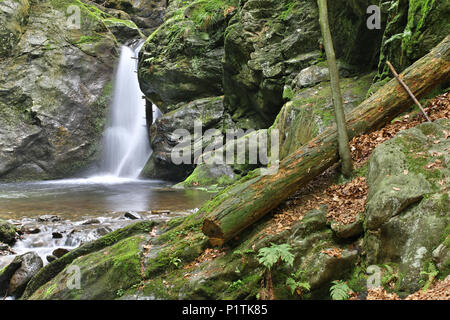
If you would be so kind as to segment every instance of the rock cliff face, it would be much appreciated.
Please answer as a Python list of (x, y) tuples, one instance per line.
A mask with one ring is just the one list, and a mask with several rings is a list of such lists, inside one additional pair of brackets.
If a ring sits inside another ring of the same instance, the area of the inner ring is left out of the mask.
[[(114, 67), (118, 53), (119, 39), (125, 39), (126, 35), (139, 37), (139, 30), (133, 22), (119, 19), (100, 10), (96, 7), (77, 0), (20, 1), (5, 0), (0, 2), (0, 67), (2, 71), (0, 78), (0, 179), (33, 179), (66, 177), (85, 167), (97, 158), (111, 91)], [(80, 19), (75, 15), (80, 12)]]
[[(276, 117), (291, 122), (287, 116), (287, 110), (297, 103), (296, 111), (301, 110), (306, 117), (307, 105), (321, 114), (313, 122), (320, 127), (332, 117), (312, 95), (323, 96), (328, 78), (327, 67), (322, 48), (316, 1), (260, 0), (233, 1), (229, 0), (203, 0), (189, 3), (170, 1), (163, 25), (149, 37), (141, 55), (139, 72), (141, 86), (147, 97), (166, 113), (197, 99), (223, 95), (224, 116), (233, 120), (234, 127), (246, 129), (266, 129), (274, 124)], [(363, 0), (351, 1), (330, 1), (329, 10), (330, 23), (342, 78), (348, 78), (351, 88), (351, 77), (363, 75), (378, 68), (375, 81), (381, 80), (389, 76), (385, 63), (389, 58), (400, 71), (425, 54), (428, 50), (439, 42), (450, 29), (444, 17), (449, 7), (444, 2), (403, 0), (378, 2), (381, 13), (381, 29), (371, 29), (367, 28), (367, 9), (371, 2)], [(296, 121), (301, 132), (291, 132), (289, 139), (284, 131), (281, 146), (283, 155), (311, 138), (317, 130)], [(199, 176), (208, 179), (208, 184), (216, 184), (217, 178), (212, 179), (208, 171), (218, 171), (209, 166), (198, 169), (194, 180), (190, 179), (195, 185), (204, 186)], [(159, 165), (155, 154), (149, 162), (143, 176), (158, 177), (158, 171), (152, 169)], [(180, 168), (170, 164), (166, 167), (185, 174), (175, 174), (174, 179), (192, 172), (193, 167)], [(360, 100), (367, 94), (367, 81), (362, 90), (358, 79), (355, 90)], [(163, 137), (153, 137), (154, 149), (159, 149), (157, 141), (161, 141)], [(293, 137), (297, 138), (295, 146), (289, 146)], [(157, 136), (161, 130), (152, 129)], [(309, 100), (301, 97), (312, 96)], [(298, 130), (291, 127), (287, 130)]]
[[(170, 2), (162, 25), (148, 39), (141, 53), (139, 73), (141, 87), (149, 100), (156, 104), (165, 113), (177, 109), (194, 100), (223, 95), (224, 117), (232, 119), (234, 127), (245, 129), (262, 129), (271, 126), (287, 99), (283, 94), (286, 87), (297, 81), (300, 71), (323, 62), (324, 57), (321, 51), (320, 34), (316, 1), (310, 0), (302, 2), (285, 0), (281, 1), (269, 0), (265, 1), (205, 0), (188, 3), (177, 1)], [(353, 1), (351, 5), (344, 1), (334, 1), (330, 7), (333, 26), (346, 26), (333, 28), (339, 55), (346, 66), (360, 73), (375, 67), (377, 60), (377, 42), (381, 41), (382, 29), (368, 32), (363, 11), (365, 1)], [(158, 171), (146, 170), (143, 176), (158, 177)], [(147, 168), (157, 168), (156, 154), (150, 161)], [(191, 173), (194, 168), (186, 168), (185, 175)], [(161, 141), (161, 137), (152, 137), (153, 141)], [(363, 38), (366, 44), (359, 46)], [(153, 149), (160, 148), (155, 142)], [(157, 135), (160, 130), (152, 129)]]

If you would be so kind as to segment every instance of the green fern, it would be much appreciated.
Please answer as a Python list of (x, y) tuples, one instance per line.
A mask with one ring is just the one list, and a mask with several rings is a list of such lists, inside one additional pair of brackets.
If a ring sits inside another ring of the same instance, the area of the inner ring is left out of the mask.
[[(439, 272), (436, 267), (431, 261), (424, 270), (419, 274), (427, 276), (427, 280), (426, 280), (424, 285), (422, 289), (423, 291), (427, 291), (429, 288), (433, 283), (436, 277), (438, 276)], [(422, 280), (421, 282), (423, 283), (424, 281)]]
[(333, 284), (330, 289), (330, 295), (333, 300), (348, 300), (350, 296), (349, 293), (350, 293), (354, 292), (348, 287), (347, 283), (346, 283), (342, 281), (332, 281)]
[(288, 244), (284, 244), (278, 245), (271, 243), (271, 247), (266, 247), (259, 250), (258, 255), (258, 262), (263, 265), (269, 270), (276, 264), (280, 261), (284, 261), (287, 265), (292, 266), (294, 261), (294, 255), (289, 251), (292, 249)]
[(310, 291), (310, 284), (307, 282), (296, 281), (296, 280), (290, 277), (286, 279), (286, 284), (289, 288), (291, 292), (291, 294), (293, 294), (295, 293), (297, 289), (299, 289), (303, 292), (304, 291)]

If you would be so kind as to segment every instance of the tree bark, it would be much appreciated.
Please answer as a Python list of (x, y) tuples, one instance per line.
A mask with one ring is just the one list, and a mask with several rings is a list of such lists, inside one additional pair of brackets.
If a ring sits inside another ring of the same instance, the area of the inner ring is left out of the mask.
[[(211, 245), (221, 245), (238, 235), (242, 231), (260, 219), (303, 186), (338, 161), (338, 147), (336, 126), (332, 126), (295, 152), (280, 162), (279, 170), (273, 175), (260, 176), (253, 173), (232, 186), (226, 189), (202, 207), (199, 213), (204, 218), (202, 232), (209, 237)], [(354, 137), (382, 127), (410, 107), (411, 103), (410, 97), (396, 79), (392, 79), (385, 85), (351, 112), (347, 115), (347, 132), (350, 139)], [(450, 72), (450, 36), (448, 36), (429, 53), (413, 64), (402, 73), (403, 80), (419, 99), (438, 85), (449, 78)]]
[(325, 50), (327, 58), (330, 77), (332, 96), (335, 113), (335, 117), (337, 126), (337, 130), (339, 154), (341, 161), (341, 171), (346, 178), (350, 178), (353, 168), (352, 159), (349, 144), (348, 136), (346, 127), (346, 123), (341, 91), (339, 83), (339, 75), (332, 38), (329, 26), (328, 12), (327, 5), (327, 0), (318, 0), (320, 23)]

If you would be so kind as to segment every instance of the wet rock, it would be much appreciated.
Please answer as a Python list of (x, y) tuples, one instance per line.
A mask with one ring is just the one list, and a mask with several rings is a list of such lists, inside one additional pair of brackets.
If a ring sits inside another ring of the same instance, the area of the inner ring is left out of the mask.
[(106, 227), (102, 227), (98, 228), (93, 232), (97, 238), (100, 237), (101, 237), (113, 231), (112, 230), (110, 227), (104, 226)]
[(0, 242), (3, 242), (7, 244), (11, 245), (15, 243), (17, 234), (16, 235), (17, 229), (13, 224), (12, 224), (6, 221), (0, 219)]
[(43, 266), (43, 262), (41, 258), (35, 252), (29, 252), (22, 255), (16, 257), (11, 264), (6, 267), (3, 272), (0, 276), (0, 293), (4, 294), (7, 292), (11, 295), (17, 297), (21, 296), (27, 284), (31, 279)]
[(138, 213), (131, 211), (124, 213), (124, 217), (132, 220), (137, 220), (142, 219), (141, 215), (138, 214)]
[(82, 225), (86, 225), (99, 224), (101, 223), (101, 221), (97, 219), (91, 219), (89, 220), (88, 220), (82, 223)]
[(59, 248), (57, 249), (55, 249), (52, 253), (52, 255), (56, 257), (56, 258), (60, 258), (71, 251), (67, 250), (69, 249)]
[[(233, 124), (229, 115), (225, 113), (223, 103), (223, 97), (202, 98), (188, 103), (182, 103), (176, 106), (176, 110), (165, 114), (156, 120), (151, 127), (151, 144), (153, 152), (141, 175), (148, 178), (166, 179), (170, 181), (184, 180), (194, 169), (195, 150), (203, 151), (207, 146), (211, 144), (211, 139), (204, 139), (200, 140), (195, 134), (195, 120), (202, 123), (202, 132), (212, 129), (216, 129), (223, 134), (226, 128), (232, 128)], [(188, 160), (183, 163), (175, 164), (172, 158), (172, 152), (176, 146), (182, 154), (183, 158)], [(186, 136), (182, 138), (173, 133), (181, 130), (185, 132)], [(186, 141), (191, 138), (194, 147), (185, 143), (182, 145), (181, 143)]]
[(41, 229), (37, 227), (23, 227), (22, 230), (23, 233), (28, 234), (37, 234), (41, 232)]
[(59, 239), (63, 238), (63, 237), (62, 233), (58, 232), (53, 232), (52, 234), (52, 238), (55, 239)]
[(56, 256), (52, 255), (48, 255), (46, 258), (49, 263), (50, 263), (58, 259)]
[(40, 222), (57, 222), (61, 221), (61, 218), (59, 216), (55, 215), (43, 215), (39, 217), (38, 217), (37, 221)]
[(169, 214), (172, 212), (169, 210), (152, 210), (151, 213), (152, 214), (156, 215), (161, 214)]

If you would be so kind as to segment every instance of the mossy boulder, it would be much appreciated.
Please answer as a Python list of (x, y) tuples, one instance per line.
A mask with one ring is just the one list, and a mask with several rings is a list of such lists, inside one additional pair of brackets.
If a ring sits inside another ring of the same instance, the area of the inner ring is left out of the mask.
[(364, 220), (365, 233), (364, 244), (367, 264), (380, 264), (388, 262), (398, 263), (402, 281), (399, 291), (414, 292), (420, 288), (421, 273), (433, 258), (433, 252), (446, 238), (446, 227), (449, 223), (449, 203), (448, 180), (449, 173), (448, 164), (448, 154), (449, 142), (445, 134), (450, 128), (450, 123), (448, 119), (442, 119), (431, 123), (425, 123), (414, 128), (400, 132), (397, 136), (377, 147), (371, 156), (368, 172), (369, 195)]
[(26, 26), (30, 11), (30, 1), (26, 0), (15, 1), (11, 0), (0, 1), (0, 56), (5, 57), (9, 55), (16, 44), (19, 40)]
[[(242, 1), (238, 12), (231, 20), (225, 34), (224, 81), (225, 107), (233, 115), (233, 119), (240, 127), (257, 129), (270, 127), (284, 103), (283, 94), (284, 86), (291, 83), (300, 71), (325, 58), (321, 50), (321, 35), (316, 1), (269, 0), (267, 1)], [(344, 62), (359, 65), (361, 69), (369, 70), (377, 60), (377, 39), (381, 37), (382, 32), (377, 31), (371, 32), (367, 29), (365, 11), (367, 7), (367, 1), (332, 1), (329, 5), (333, 37), (338, 57), (342, 57)]]
[[(118, 45), (116, 39), (104, 23), (107, 14), (94, 7), (77, 0), (47, 0), (30, 2), (20, 1), (10, 6), (8, 1), (1, 1), (0, 6), (7, 9), (0, 11), (0, 19), (7, 19), (11, 24), (1, 22), (2, 28), (14, 25), (6, 54), (1, 54), (0, 65), (2, 72), (0, 76), (0, 175), (1, 179), (32, 179), (66, 177), (91, 164), (98, 156), (111, 90), (111, 84)], [(67, 10), (71, 5), (80, 8), (80, 27), (69, 24), (70, 17)]]
[(195, 188), (205, 188), (212, 191), (224, 188), (232, 184), (248, 174), (253, 170), (262, 167), (266, 167), (270, 162), (270, 151), (271, 137), (268, 130), (262, 129), (255, 131), (251, 130), (247, 132), (241, 129), (229, 131), (224, 134), (225, 140), (223, 145), (219, 145), (213, 150), (209, 150), (201, 155), (202, 162), (198, 164), (192, 174), (181, 183), (178, 184), (174, 187)]
[[(94, 268), (92, 276), (87, 271), (83, 276), (89, 285), (95, 286), (95, 276), (99, 280), (109, 267), (127, 269), (133, 270), (136, 258), (133, 254), (141, 251), (140, 245), (144, 240), (143, 235), (147, 235), (157, 224), (153, 221), (142, 221), (114, 231), (94, 241), (84, 244), (78, 248), (73, 250), (42, 268), (31, 280), (28, 284), (23, 295), (22, 299), (29, 299), (32, 295), (39, 296), (43, 299), (49, 295), (48, 290), (42, 290), (36, 293), (39, 289), (57, 277), (66, 279), (72, 277), (74, 272), (65, 275), (64, 270), (68, 270), (68, 266), (73, 265), (77, 266), (76, 262), (79, 257), (84, 263), (91, 254), (98, 258), (102, 256), (97, 253), (103, 251), (103, 256), (107, 256)], [(92, 298), (99, 297), (113, 297), (117, 293), (113, 290), (128, 289), (119, 287), (115, 289), (114, 284), (105, 284), (92, 291)], [(80, 298), (79, 292), (73, 288), (67, 286), (67, 281), (63, 283), (57, 282), (59, 287), (58, 292), (67, 297), (73, 299)], [(126, 286), (128, 280), (135, 279), (136, 274), (130, 273), (128, 278), (124, 279), (122, 284), (119, 280), (120, 285)], [(123, 258), (112, 255), (104, 254), (109, 248), (114, 248), (114, 251)], [(127, 250), (120, 249), (123, 246), (130, 250), (130, 255), (128, 255)], [(84, 264), (85, 268), (89, 269), (89, 264)], [(111, 273), (107, 276), (115, 277), (114, 273)], [(90, 293), (86, 291), (85, 296), (88, 297)], [(129, 258), (131, 260), (130, 264), (126, 263)], [(122, 245), (117, 244), (122, 242)]]
[[(331, 87), (329, 82), (325, 81), (310, 88), (306, 88), (292, 87), (292, 93), (286, 97), (289, 101), (284, 105), (271, 128), (279, 129), (280, 161), (319, 134), (325, 129), (335, 123), (334, 116), (334, 109), (331, 96)], [(342, 78), (340, 83), (342, 92), (345, 112), (349, 112), (359, 105), (365, 98), (367, 92), (371, 85), (374, 74), (370, 73), (359, 77), (347, 78)]]
[[(179, 181), (184, 179), (195, 169), (195, 162), (207, 146), (213, 144), (217, 133), (224, 134), (227, 128), (233, 128), (233, 124), (229, 115), (225, 113), (223, 105), (223, 97), (213, 97), (194, 100), (189, 103), (181, 103), (176, 105), (174, 109), (158, 118), (150, 128), (151, 144), (153, 152), (142, 173), (143, 177), (159, 178), (166, 179), (170, 181)], [(176, 155), (184, 162), (178, 164), (172, 157), (175, 147), (177, 151)], [(208, 138), (208, 132), (212, 133)], [(176, 137), (176, 133), (181, 134)], [(199, 126), (195, 127), (197, 122)]]
[(116, 18), (125, 19), (124, 14), (131, 20), (147, 35), (151, 34), (152, 31), (163, 23), (163, 18), (167, 4), (167, 0), (95, 0), (94, 3), (104, 11), (106, 11), (111, 14), (115, 12), (121, 14)]
[(15, 243), (17, 234), (16, 235), (17, 229), (13, 224), (12, 224), (0, 219), (0, 242), (6, 243), (11, 245)]
[[(107, 299), (114, 299), (120, 297), (122, 292), (143, 280), (141, 273), (141, 258), (143, 247), (148, 241), (145, 235), (136, 235), (122, 240), (113, 245), (92, 253), (77, 258), (56, 276), (50, 281), (38, 289), (28, 300), (57, 299), (84, 300)], [(79, 270), (81, 276), (79, 288), (71, 286), (75, 272), (74, 270)]]
[(185, 103), (202, 98), (221, 95), (223, 93), (222, 86), (222, 60), (224, 52), (224, 31), (232, 12), (227, 13), (227, 9), (233, 6), (234, 0), (199, 0), (193, 2), (171, 1), (165, 16), (165, 21), (147, 40), (142, 50), (139, 61), (139, 76), (141, 88), (146, 96), (165, 113), (181, 102)]

